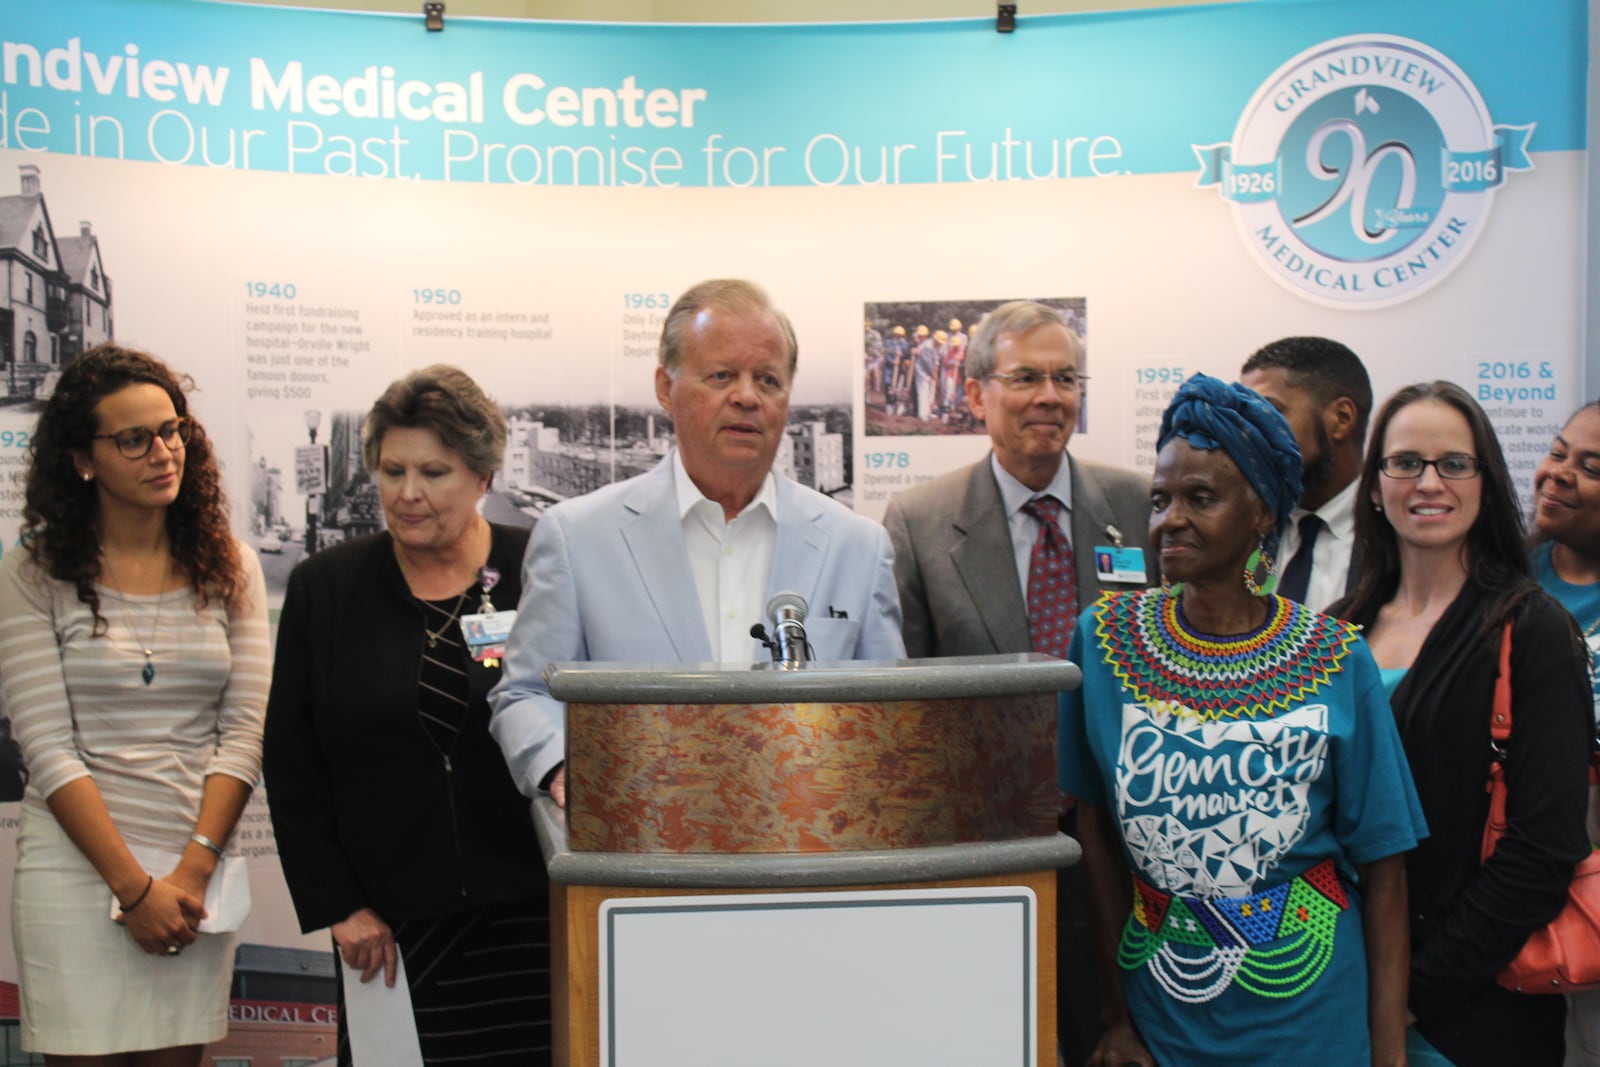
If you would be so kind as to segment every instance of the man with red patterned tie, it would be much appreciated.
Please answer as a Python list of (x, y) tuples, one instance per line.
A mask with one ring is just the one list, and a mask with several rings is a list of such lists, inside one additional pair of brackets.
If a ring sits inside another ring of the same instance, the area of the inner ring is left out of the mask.
[(895, 496), (884, 519), (895, 547), (895, 567), (908, 655), (928, 657), (1038, 651), (1064, 657), (1077, 610), (1092, 603), (1104, 588), (1138, 588), (1155, 579), (1154, 561), (1144, 559), (1149, 511), (1149, 481), (1140, 475), (1072, 458), (1066, 448), (1077, 424), (1086, 377), (1081, 368), (1081, 344), (1058, 309), (1030, 301), (1012, 301), (990, 312), (974, 331), (967, 349), (964, 386), (969, 409), (986, 425), (994, 450), (983, 460)]
[[(1078, 423), (1083, 394), (1082, 344), (1059, 309), (1031, 301), (1012, 301), (991, 311), (973, 331), (966, 351), (964, 388), (969, 409), (986, 425), (994, 451), (982, 461), (895, 496), (884, 519), (893, 543), (905, 645), (912, 658), (1037, 651), (1065, 658), (1077, 614), (1107, 589), (1139, 588), (1156, 579), (1155, 562), (1145, 556), (1150, 508), (1149, 481), (1141, 475), (1071, 458), (1066, 446)], [(1083, 1063), (1101, 1033), (1079, 870), (1068, 869), (1060, 880), (1058, 965), (1061, 976), (1061, 1043), (1069, 1063)], [(1074, 827), (1069, 814), (1062, 824), (1069, 834)]]

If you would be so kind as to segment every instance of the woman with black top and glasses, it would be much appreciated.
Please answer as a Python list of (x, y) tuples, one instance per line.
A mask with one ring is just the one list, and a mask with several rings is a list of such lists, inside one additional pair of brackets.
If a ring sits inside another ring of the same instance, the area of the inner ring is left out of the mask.
[[(1453, 382), (1410, 385), (1389, 399), (1376, 417), (1358, 493), (1356, 533), (1365, 567), (1354, 594), (1330, 610), (1361, 625), (1384, 677), (1431, 835), (1408, 856), (1412, 951), (1409, 1005), (1414, 1024), (1408, 1048), (1411, 1064), (1554, 1066), (1562, 1061), (1565, 1004), (1560, 996), (1521, 995), (1498, 986), (1495, 976), (1562, 907), (1574, 866), (1589, 850), (1584, 826), (1592, 713), (1585, 651), (1570, 616), (1533, 581), (1524, 545), (1523, 521), (1499, 443), (1480, 405)], [(1490, 720), (1502, 639), (1510, 622), (1513, 731), (1504, 765), (1509, 797), (1509, 828), (1488, 861), (1480, 860), (1488, 800), (1485, 786), (1491, 757)]]

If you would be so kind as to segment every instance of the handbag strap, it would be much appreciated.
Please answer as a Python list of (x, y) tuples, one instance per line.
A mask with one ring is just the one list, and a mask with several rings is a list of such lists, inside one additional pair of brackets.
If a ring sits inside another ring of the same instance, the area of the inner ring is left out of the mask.
[(1500, 649), (1494, 700), (1491, 716), (1491, 738), (1498, 758), (1503, 758), (1512, 729), (1511, 658), (1512, 636), (1512, 622), (1506, 621)]
[(1485, 789), (1489, 796), (1489, 807), (1482, 837), (1480, 855), (1485, 861), (1492, 855), (1507, 825), (1507, 791), (1504, 766), (1512, 725), (1512, 700), (1510, 675), (1511, 639), (1511, 624), (1508, 620), (1503, 631), (1491, 718), (1491, 755)]

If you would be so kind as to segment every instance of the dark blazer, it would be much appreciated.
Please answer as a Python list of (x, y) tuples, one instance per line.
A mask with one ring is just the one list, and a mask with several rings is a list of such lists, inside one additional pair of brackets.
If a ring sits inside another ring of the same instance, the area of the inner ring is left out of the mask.
[[(323, 928), (368, 905), (388, 922), (445, 915), (469, 905), (536, 898), (549, 892), (526, 798), (516, 791), (497, 744), (489, 737), (487, 695), (500, 670), (471, 662), (466, 724), (448, 757), (435, 748), (418, 721), (418, 680), (424, 636), (423, 611), (405, 584), (387, 532), (348, 541), (301, 562), (290, 576), (281, 616), (264, 740), (265, 785), (284, 873), (303, 931)], [(498, 610), (515, 609), (521, 593), (521, 565), (529, 531), (494, 525), (489, 562), (502, 575), (490, 597)]]
[[(1025, 603), (999, 487), (987, 458), (894, 496), (884, 518), (894, 549), (894, 567), (903, 616), (903, 637), (911, 658), (1027, 652), (1031, 647)], [(1071, 531), (1077, 572), (1080, 611), (1095, 603), (1102, 591), (1094, 560), (1093, 546), (1112, 543), (1106, 527), (1115, 527), (1126, 546), (1145, 549), (1148, 578), (1156, 580), (1157, 560), (1148, 552), (1149, 480), (1138, 474), (1073, 458), (1069, 455), (1072, 491)]]

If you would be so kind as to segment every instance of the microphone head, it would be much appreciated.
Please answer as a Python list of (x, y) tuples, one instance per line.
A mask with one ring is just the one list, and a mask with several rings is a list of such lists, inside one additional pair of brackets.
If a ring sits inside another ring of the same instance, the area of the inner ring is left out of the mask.
[(771, 618), (777, 618), (782, 610), (786, 608), (791, 609), (798, 620), (803, 622), (807, 616), (808, 610), (808, 605), (806, 601), (800, 594), (790, 591), (780, 591), (770, 598), (766, 606), (766, 614)]

